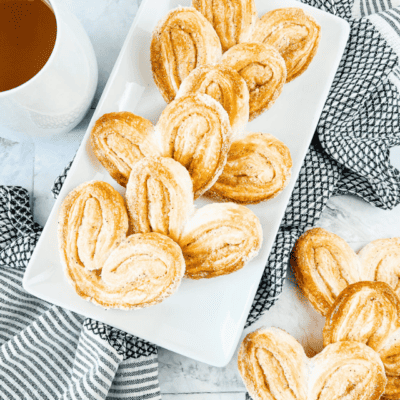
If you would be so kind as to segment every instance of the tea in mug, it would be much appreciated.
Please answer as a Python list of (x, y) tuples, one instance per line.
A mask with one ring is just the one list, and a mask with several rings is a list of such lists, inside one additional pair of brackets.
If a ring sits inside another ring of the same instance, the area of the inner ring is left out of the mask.
[(56, 40), (57, 32), (57, 25), (55, 15), (49, 3), (45, 0), (0, 0), (0, 92), (9, 90), (18, 87), (32, 78), (42, 69), (52, 54)]

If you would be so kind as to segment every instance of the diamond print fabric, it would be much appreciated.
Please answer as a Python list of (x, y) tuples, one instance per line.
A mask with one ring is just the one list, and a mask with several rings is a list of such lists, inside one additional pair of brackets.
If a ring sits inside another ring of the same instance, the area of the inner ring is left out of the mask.
[[(0, 186), (0, 382), (0, 399), (11, 399), (115, 399), (131, 395), (139, 399), (161, 399), (158, 381), (157, 347), (136, 337), (104, 324), (81, 316), (36, 298), (25, 291), (22, 286), (23, 273), (30, 259), (41, 232), (41, 227), (34, 223), (29, 204), (29, 196), (27, 191), (21, 188)], [(60, 181), (59, 190), (64, 180)]]

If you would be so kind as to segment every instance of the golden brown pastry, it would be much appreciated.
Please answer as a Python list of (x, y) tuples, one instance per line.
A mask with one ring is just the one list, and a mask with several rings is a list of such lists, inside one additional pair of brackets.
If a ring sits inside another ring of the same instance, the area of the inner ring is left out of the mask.
[(187, 77), (192, 70), (201, 65), (216, 63), (220, 58), (222, 53), (219, 39), (215, 31), (212, 26), (203, 15), (194, 8), (190, 7), (179, 7), (169, 12), (158, 24), (153, 33), (150, 51), (151, 62), (154, 80), (160, 92), (167, 103), (171, 102), (175, 97), (182, 81)]
[(367, 344), (375, 350), (378, 351), (387, 339), (396, 329), (400, 327), (400, 301), (388, 284), (381, 282), (377, 282), (361, 281), (348, 286), (341, 292), (327, 314), (323, 333), (325, 345), (339, 341), (350, 340), (359, 341)]
[(320, 353), (311, 359), (307, 358), (301, 345), (291, 336), (283, 330), (276, 328), (262, 328), (247, 335), (241, 345), (238, 357), (238, 368), (247, 389), (253, 400), (358, 400), (363, 399), (378, 400), (383, 392), (386, 384), (386, 379), (382, 363), (377, 353), (363, 343), (349, 341), (336, 343), (328, 346)]
[(74, 285), (78, 284), (75, 280), (75, 271), (85, 274), (88, 272), (101, 269), (112, 251), (125, 239), (128, 229), (128, 217), (123, 198), (112, 186), (105, 182), (97, 181), (91, 181), (82, 184), (69, 193), (62, 204), (59, 218), (58, 233), (61, 257), (65, 265), (68, 278), (74, 281)]
[(185, 226), (179, 242), (186, 262), (186, 277), (193, 279), (211, 278), (232, 273), (240, 269), (248, 262), (256, 256), (261, 247), (263, 236), (261, 225), (256, 215), (246, 207), (231, 203), (216, 203), (207, 205), (196, 211)]
[(286, 82), (290, 82), (304, 72), (308, 67), (317, 52), (320, 38), (320, 27), (313, 17), (309, 15), (300, 8), (281, 8), (269, 12), (263, 15), (257, 22), (251, 41), (264, 43), (273, 46), (278, 49), (280, 53), (286, 62), (287, 74)]
[(219, 102), (228, 113), (234, 136), (241, 134), (244, 130), (249, 118), (249, 93), (246, 82), (234, 69), (218, 65), (209, 65), (205, 66), (201, 66), (192, 71), (188, 77), (181, 84), (177, 97), (181, 97), (190, 94), (200, 93), (209, 95)]
[(180, 235), (183, 226), (194, 207), (193, 200), (193, 188), (190, 176), (187, 170), (178, 162), (171, 158), (153, 157), (149, 157), (140, 161), (134, 166), (127, 186), (126, 197), (129, 215), (132, 226), (133, 233), (142, 233), (157, 232), (168, 236), (177, 241)]
[(288, 148), (280, 141), (270, 134), (256, 133), (249, 133), (245, 138), (234, 141), (228, 154), (228, 160), (222, 173), (215, 184), (207, 193), (210, 197), (215, 198), (220, 200), (231, 201), (242, 204), (254, 204), (274, 198), (284, 189), (290, 180), (292, 163), (290, 152)]
[(245, 385), (253, 400), (286, 400), (287, 398), (293, 400), (308, 400), (307, 396), (308, 392), (307, 387), (307, 358), (301, 345), (290, 335), (284, 331), (278, 328), (270, 327), (272, 328), (261, 328), (248, 334), (244, 339), (240, 347), (238, 357), (238, 368)]
[(230, 67), (234, 69), (243, 77), (247, 84), (250, 96), (249, 105), (250, 109), (249, 114), (249, 120), (252, 120), (271, 107), (280, 95), (286, 80), (286, 70), (285, 61), (274, 47), (260, 43), (242, 43), (233, 47), (224, 54), (221, 61), (222, 65)]
[(376, 400), (380, 399), (387, 383), (384, 368), (378, 354), (369, 347), (362, 343), (350, 341), (333, 343), (328, 346), (311, 360), (309, 379), (309, 392), (308, 399), (313, 400), (357, 400), (361, 399)]
[(315, 309), (323, 315), (326, 315), (339, 293), (347, 286), (360, 280), (359, 275), (360, 266), (358, 257), (348, 244), (340, 237), (321, 228), (313, 228), (302, 235), (297, 241), (293, 250), (290, 261), (295, 273), (298, 284)]
[(163, 234), (154, 233), (136, 234), (127, 237), (121, 245), (113, 251), (102, 269), (101, 278), (105, 285), (103, 291), (103, 297), (117, 300), (118, 308), (142, 308), (157, 304), (173, 294), (180, 284), (185, 271), (185, 264), (180, 247), (171, 239)]
[(385, 367), (388, 382), (383, 399), (400, 399), (400, 388), (398, 384), (400, 377), (400, 300), (390, 286), (382, 282), (371, 282), (366, 281), (353, 284), (344, 289), (337, 298), (327, 315), (323, 333), (325, 347), (333, 343), (349, 340), (356, 341), (367, 344), (379, 354)]
[(192, 5), (205, 16), (212, 25), (219, 37), (224, 52), (233, 46), (239, 43), (248, 41), (254, 29), (257, 19), (257, 12), (254, 0), (193, 0)]
[(209, 189), (217, 180), (225, 165), (232, 138), (232, 132), (228, 115), (219, 102), (204, 94), (183, 96), (169, 104), (162, 113), (156, 126), (156, 130), (159, 140), (163, 157), (170, 157), (181, 163), (189, 172), (192, 180), (195, 199)]
[(392, 238), (390, 239), (382, 239), (373, 241), (360, 250), (358, 254), (361, 264), (361, 275), (364, 280), (385, 282), (391, 286), (398, 296), (400, 296), (400, 238)]
[(58, 229), (59, 249), (67, 278), (79, 296), (89, 301), (107, 308), (131, 309), (146, 307), (158, 303), (175, 291), (184, 273), (185, 265), (180, 247), (171, 239), (158, 233), (132, 235), (126, 238), (128, 227), (128, 217), (122, 196), (106, 182), (92, 181), (80, 185), (69, 194), (62, 203)]
[(115, 112), (104, 115), (97, 120), (91, 132), (90, 142), (94, 153), (101, 163), (108, 171), (112, 177), (122, 186), (126, 186), (133, 165), (144, 157), (159, 155), (159, 151), (152, 138), (154, 128), (151, 122), (146, 119), (129, 112)]

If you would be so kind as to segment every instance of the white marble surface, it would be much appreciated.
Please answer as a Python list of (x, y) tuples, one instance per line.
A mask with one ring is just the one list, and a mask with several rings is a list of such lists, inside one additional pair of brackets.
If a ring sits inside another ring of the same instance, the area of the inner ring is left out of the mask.
[[(50, 189), (55, 179), (73, 157), (85, 132), (95, 107), (107, 80), (138, 7), (138, 0), (57, 0), (64, 2), (81, 20), (91, 39), (95, 49), (99, 66), (99, 83), (92, 109), (79, 126), (68, 134), (42, 140), (31, 140), (0, 128), (0, 184), (8, 184), (24, 186), (31, 192), (35, 221), (44, 225), (54, 202)], [(245, 390), (237, 370), (235, 356), (226, 368), (211, 367), (160, 348), (159, 357), (160, 370), (159, 375), (161, 389), (164, 400), (245, 400)], [(331, 198), (318, 224), (339, 235), (349, 242), (356, 251), (370, 241), (378, 238), (400, 236), (400, 206), (391, 211), (379, 210), (354, 197), (343, 196)], [(289, 273), (282, 296), (277, 303), (252, 329), (262, 325), (277, 326), (282, 327), (295, 336), (303, 345), (310, 356), (319, 351), (322, 345), (321, 338), (323, 319), (311, 307), (298, 290), (293, 275)], [(400, 169), (400, 147), (391, 151), (392, 163)]]

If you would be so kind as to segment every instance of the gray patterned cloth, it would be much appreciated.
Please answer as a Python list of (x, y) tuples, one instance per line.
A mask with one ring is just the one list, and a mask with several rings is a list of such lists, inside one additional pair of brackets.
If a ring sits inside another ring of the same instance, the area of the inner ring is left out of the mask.
[[(316, 135), (306, 157), (267, 264), (247, 321), (248, 327), (274, 304), (281, 293), (291, 250), (295, 242), (307, 227), (314, 226), (331, 195), (353, 194), (380, 208), (391, 209), (400, 203), (400, 173), (390, 165), (389, 148), (400, 144), (399, 113), (400, 70), (398, 64), (400, 49), (400, 9), (394, 8), (399, 0), (324, 0), (304, 0), (304, 2), (348, 20), (351, 27), (350, 38), (317, 127)], [(19, 187), (0, 187), (0, 399), (161, 399), (158, 381), (157, 346), (103, 324), (51, 305), (30, 295), (23, 290), (21, 283), (24, 270), (40, 235), (41, 227), (34, 223), (29, 206), (28, 192)], [(65, 179), (68, 169), (57, 180), (52, 192), (57, 195)]]
[(27, 293), (22, 286), (23, 274), (41, 232), (41, 227), (34, 223), (29, 204), (29, 195), (26, 190), (19, 187), (0, 186), (0, 399), (8, 400), (37, 399), (129, 399), (134, 400), (161, 399), (158, 377), (157, 347), (149, 343), (105, 324), (92, 320), (50, 304)]

